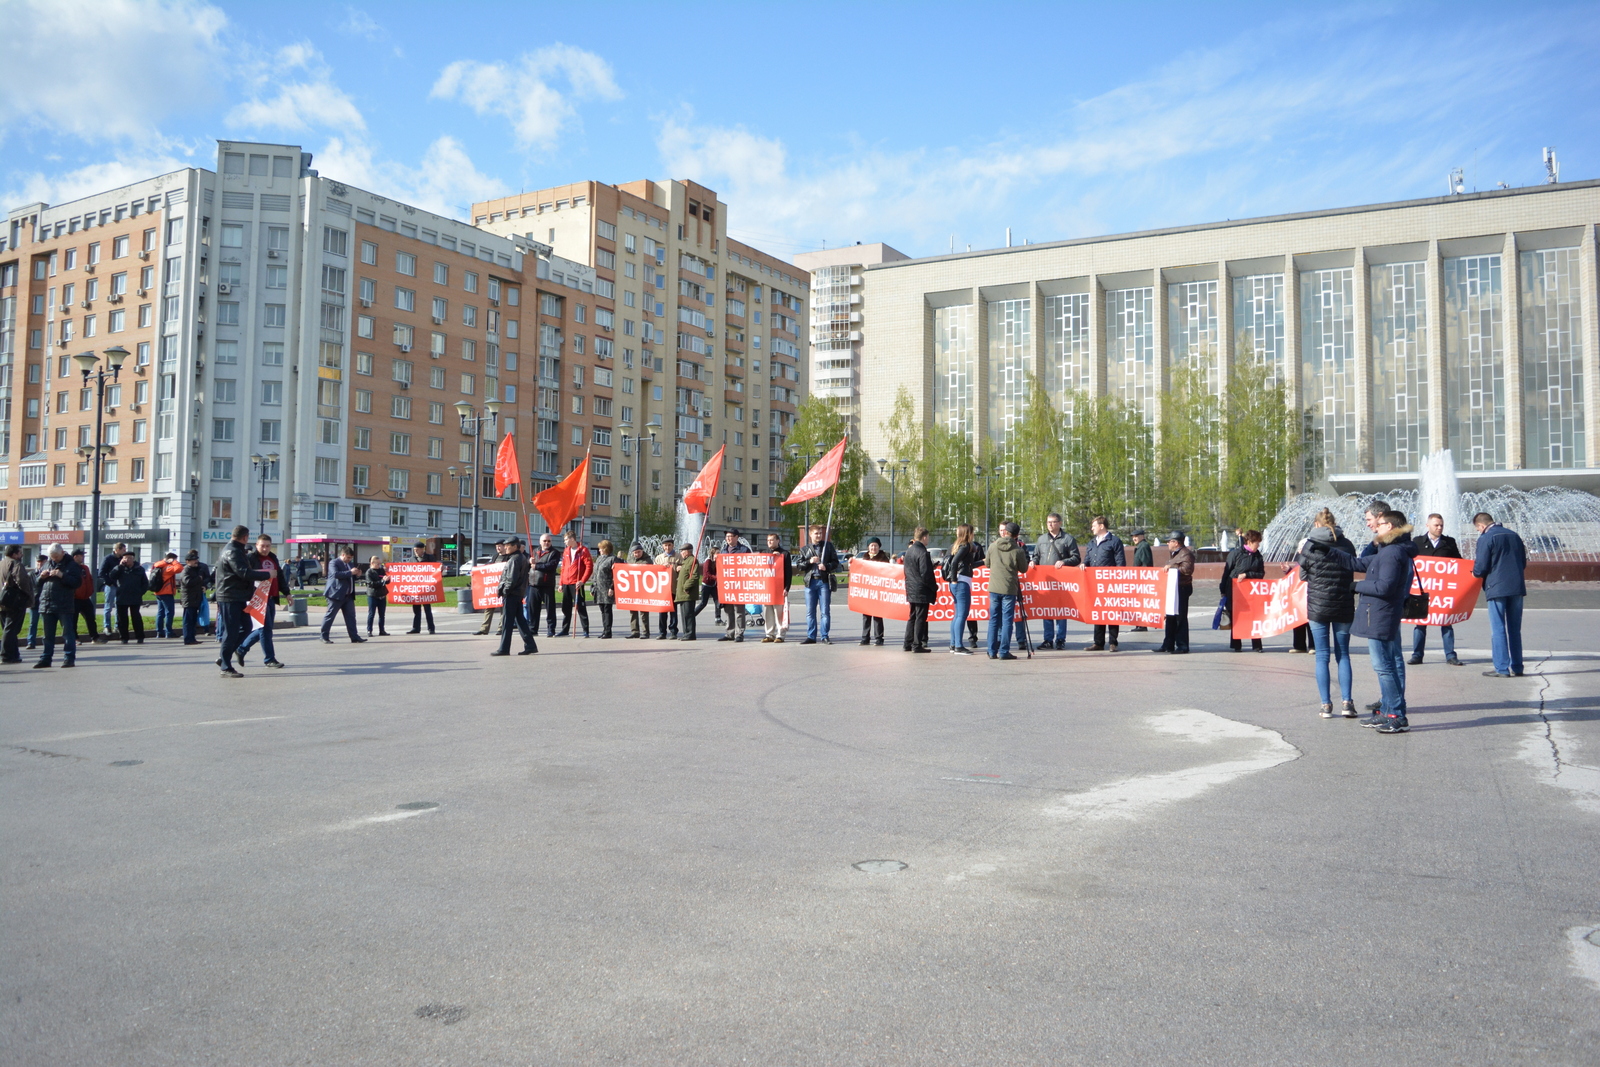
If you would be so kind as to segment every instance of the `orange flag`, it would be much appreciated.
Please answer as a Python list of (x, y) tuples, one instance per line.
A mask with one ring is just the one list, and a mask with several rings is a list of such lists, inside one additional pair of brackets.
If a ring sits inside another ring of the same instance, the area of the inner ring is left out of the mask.
[(842, 460), (848, 440), (847, 436), (817, 462), (795, 486), (788, 498), (783, 501), (783, 505), (795, 504), (820, 496), (838, 481), (842, 466)]
[(515, 451), (513, 436), (509, 431), (504, 438), (497, 452), (494, 467), (494, 488), (496, 497), (503, 497), (508, 487), (520, 485), (520, 473)]
[(558, 531), (577, 516), (587, 498), (590, 458), (587, 452), (584, 459), (574, 471), (556, 485), (537, 494), (533, 499), (534, 506), (541, 514), (552, 531)]
[(703, 467), (691, 485), (683, 493), (683, 504), (688, 513), (708, 514), (711, 501), (717, 492), (724, 458), (725, 445)]

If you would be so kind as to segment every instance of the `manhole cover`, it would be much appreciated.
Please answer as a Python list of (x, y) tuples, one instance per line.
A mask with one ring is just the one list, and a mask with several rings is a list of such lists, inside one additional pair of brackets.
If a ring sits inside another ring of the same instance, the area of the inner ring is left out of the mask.
[(439, 804), (435, 802), (417, 801), (404, 803), (397, 805), (397, 810), (412, 811), (430, 810), (439, 807)]
[(853, 863), (852, 867), (866, 873), (894, 873), (906, 869), (908, 864), (900, 861), (888, 859), (874, 859)]
[(120, 767), (125, 767), (141, 765), (145, 761), (139, 760), (120, 760), (111, 762), (109, 766)]
[(414, 1013), (416, 1017), (436, 1021), (445, 1025), (449, 1025), (459, 1022), (470, 1014), (468, 1009), (464, 1006), (451, 1006), (436, 1004), (431, 1004), (418, 1007)]

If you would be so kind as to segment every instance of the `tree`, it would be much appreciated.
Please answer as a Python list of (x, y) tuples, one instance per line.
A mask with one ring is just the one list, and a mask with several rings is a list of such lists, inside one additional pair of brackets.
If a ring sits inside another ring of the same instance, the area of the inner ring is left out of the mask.
[(1067, 422), (1036, 374), (1028, 373), (1026, 382), (1027, 396), (1022, 416), (1014, 425), (1001, 453), (1006, 517), (1019, 522), (1025, 530), (1035, 534), (1044, 528), (1046, 514), (1061, 507), (1066, 496), (1067, 452)]
[(918, 422), (910, 392), (901, 386), (889, 419), (879, 425), (890, 448), (885, 460), (908, 460), (907, 471), (896, 479), (894, 524), (898, 532), (922, 525), (942, 534), (952, 532), (959, 523), (973, 521), (981, 504), (981, 490), (975, 489), (973, 450), (966, 438), (941, 426)]
[(1163, 399), (1160, 438), (1157, 450), (1160, 497), (1168, 516), (1178, 524), (1217, 531), (1223, 518), (1221, 441), (1222, 403), (1210, 390), (1206, 368), (1182, 365), (1172, 368), (1169, 388)]
[[(637, 515), (638, 521), (638, 531), (641, 536), (664, 536), (674, 534), (677, 517), (657, 498), (638, 498), (640, 505)], [(620, 529), (630, 536), (633, 530), (634, 512), (624, 511), (619, 516)]]
[(1256, 363), (1247, 337), (1240, 344), (1226, 398), (1227, 416), (1223, 429), (1227, 459), (1223, 473), (1221, 491), (1222, 513), (1230, 522), (1246, 528), (1264, 529), (1285, 502), (1291, 474), (1300, 471), (1304, 436), (1302, 414), (1289, 407), (1284, 384), (1271, 384), (1272, 368)]
[[(853, 441), (846, 448), (836, 494), (831, 490), (812, 501), (811, 518), (814, 525), (826, 522), (831, 496), (833, 507), (833, 542), (840, 546), (854, 546), (867, 532), (877, 508), (876, 500), (865, 489), (865, 479), (869, 466), (868, 457), (859, 444)], [(847, 421), (824, 398), (812, 397), (802, 401), (787, 441), (791, 454), (784, 476), (779, 483), (779, 500), (787, 497), (810, 466), (805, 461), (792, 459), (792, 450), (815, 455), (825, 453), (847, 435)], [(804, 503), (781, 508), (786, 524), (797, 528), (803, 521)]]
[(1086, 530), (1091, 517), (1104, 514), (1115, 524), (1126, 525), (1148, 521), (1152, 510), (1154, 453), (1151, 432), (1137, 406), (1118, 397), (1077, 392), (1072, 398), (1076, 432), (1067, 440), (1066, 465), (1072, 476), (1067, 486), (1067, 523), (1072, 530)]
[(890, 418), (879, 425), (887, 443), (889, 452), (883, 458), (898, 469), (898, 464), (904, 460), (907, 469), (895, 477), (893, 497), (893, 516), (886, 516), (896, 529), (908, 531), (917, 525), (933, 525), (930, 519), (934, 512), (934, 504), (927, 490), (929, 483), (926, 466), (926, 428), (916, 420), (913, 400), (908, 389), (902, 384), (898, 390)]

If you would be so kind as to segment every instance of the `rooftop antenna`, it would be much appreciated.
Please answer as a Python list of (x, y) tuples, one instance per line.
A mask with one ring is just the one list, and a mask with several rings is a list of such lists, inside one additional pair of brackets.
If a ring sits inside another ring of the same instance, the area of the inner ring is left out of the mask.
[(953, 254), (955, 253), (956, 236), (952, 233), (950, 237), (950, 253)]
[(1543, 160), (1546, 170), (1547, 176), (1546, 180), (1548, 184), (1555, 184), (1559, 182), (1559, 163), (1556, 156), (1556, 151), (1554, 147), (1544, 147), (1543, 152)]
[(1012, 231), (1010, 227), (1007, 227), (1005, 232), (1006, 234), (1006, 247), (1008, 248), (1012, 247)]
[(1464, 173), (1461, 167), (1451, 168), (1448, 178), (1448, 195), (1459, 195), (1465, 193)]

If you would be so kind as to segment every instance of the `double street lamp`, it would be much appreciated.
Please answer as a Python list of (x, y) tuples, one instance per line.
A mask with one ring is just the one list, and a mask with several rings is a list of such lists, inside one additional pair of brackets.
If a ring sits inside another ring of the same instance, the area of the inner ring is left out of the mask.
[(92, 468), (92, 508), (90, 554), (88, 558), (92, 567), (97, 565), (101, 517), (101, 484), (103, 457), (107, 450), (102, 442), (105, 387), (108, 381), (115, 383), (119, 377), (120, 368), (129, 356), (129, 351), (120, 345), (106, 349), (103, 353), (107, 367), (98, 367), (99, 358), (92, 350), (73, 356), (83, 374), (85, 388), (94, 381), (96, 393), (96, 410), (93, 445), (78, 449), (81, 454), (88, 454)]
[(471, 557), (463, 558), (463, 529), (462, 514), (466, 492), (465, 475), (461, 470), (452, 465), (447, 468), (448, 474), (456, 481), (458, 491), (456, 551), (458, 569), (463, 562), (470, 562)]
[(485, 401), (481, 415), (468, 401), (460, 401), (454, 405), (460, 418), (461, 433), (473, 436), (473, 459), (471, 473), (473, 490), (471, 554), (468, 559), (475, 558), (480, 518), (480, 494), (482, 474), (482, 439), (485, 428), (492, 434), (495, 430), (500, 404), (496, 401)]
[(974, 476), (983, 481), (985, 494), (984, 501), (984, 545), (988, 545), (991, 539), (989, 526), (990, 520), (990, 483), (993, 478), (1000, 475), (992, 467), (987, 471), (980, 465), (974, 465)]
[(907, 472), (910, 461), (878, 459), (878, 465), (881, 475), (887, 475), (890, 484), (889, 523), (890, 545), (888, 554), (893, 555), (897, 544), (895, 537), (895, 492), (897, 475)]
[[(791, 445), (789, 449), (791, 456), (795, 462), (805, 461), (807, 469), (825, 453), (802, 452), (798, 445)], [(801, 544), (808, 544), (810, 524), (809, 519), (809, 498), (804, 504), (804, 529), (801, 536)]]
[(253, 453), (250, 458), (253, 468), (258, 471), (260, 487), (258, 508), (259, 526), (258, 533), (265, 533), (265, 526), (267, 519), (265, 511), (265, 496), (266, 484), (270, 477), (275, 479), (278, 473), (277, 466), (280, 457), (278, 453), (272, 452), (264, 456)]

